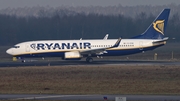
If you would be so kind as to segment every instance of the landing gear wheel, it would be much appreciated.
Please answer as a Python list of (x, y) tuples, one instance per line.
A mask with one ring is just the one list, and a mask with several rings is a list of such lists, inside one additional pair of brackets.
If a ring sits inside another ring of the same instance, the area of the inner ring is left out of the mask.
[(89, 57), (87, 57), (86, 60), (86, 62), (91, 63), (93, 62), (93, 58)]
[(24, 63), (27, 61), (23, 60), (20, 62)]

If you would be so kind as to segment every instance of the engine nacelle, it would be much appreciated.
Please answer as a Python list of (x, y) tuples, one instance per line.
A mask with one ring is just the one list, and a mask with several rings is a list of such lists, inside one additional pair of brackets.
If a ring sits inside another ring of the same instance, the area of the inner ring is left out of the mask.
[(78, 52), (65, 52), (64, 57), (65, 60), (80, 60), (82, 57), (80, 53)]

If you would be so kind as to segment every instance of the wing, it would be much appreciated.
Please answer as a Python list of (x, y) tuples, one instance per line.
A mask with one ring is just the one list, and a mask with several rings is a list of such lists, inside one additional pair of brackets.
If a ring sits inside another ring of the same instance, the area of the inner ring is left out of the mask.
[(106, 53), (107, 53), (106, 50), (107, 49), (114, 48), (118, 47), (121, 41), (121, 39), (120, 37), (112, 47), (110, 47), (100, 48), (87, 50), (83, 51), (80, 51), (80, 54), (84, 55), (87, 54), (95, 54), (100, 55)]

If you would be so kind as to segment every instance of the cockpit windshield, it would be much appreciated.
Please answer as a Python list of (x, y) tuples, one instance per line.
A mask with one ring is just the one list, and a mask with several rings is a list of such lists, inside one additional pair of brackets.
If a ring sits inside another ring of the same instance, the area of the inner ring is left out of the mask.
[(20, 46), (15, 46), (12, 48), (20, 48)]

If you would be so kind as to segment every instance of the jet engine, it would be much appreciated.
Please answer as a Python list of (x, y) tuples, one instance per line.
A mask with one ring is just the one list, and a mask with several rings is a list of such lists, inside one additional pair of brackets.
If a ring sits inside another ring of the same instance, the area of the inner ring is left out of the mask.
[(76, 52), (65, 52), (64, 57), (65, 60), (79, 60), (83, 57), (82, 56), (78, 51)]

